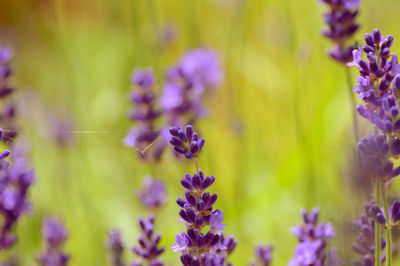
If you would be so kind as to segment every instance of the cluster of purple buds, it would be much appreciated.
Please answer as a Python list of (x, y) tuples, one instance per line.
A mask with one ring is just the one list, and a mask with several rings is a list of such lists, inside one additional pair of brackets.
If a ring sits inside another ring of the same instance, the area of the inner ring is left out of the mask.
[(63, 250), (63, 247), (68, 236), (68, 233), (63, 223), (59, 220), (55, 218), (48, 218), (44, 220), (42, 228), (42, 235), (46, 242), (46, 247), (44, 253), (38, 257), (38, 259), (42, 266), (66, 266), (68, 263), (70, 258), (69, 255), (65, 254)]
[[(142, 266), (146, 265), (155, 266), (163, 266), (164, 262), (158, 257), (164, 252), (165, 248), (158, 247), (159, 243), (161, 239), (161, 234), (157, 233), (154, 233), (154, 226), (155, 218), (152, 214), (147, 220), (140, 218), (139, 217), (138, 222), (143, 233), (143, 235), (139, 236), (138, 239), (139, 246), (132, 248), (133, 252), (140, 257), (142, 261), (135, 262), (131, 263), (131, 266)], [(142, 262), (145, 261), (146, 263)]]
[(328, 24), (328, 28), (324, 29), (321, 33), (333, 41), (334, 47), (328, 51), (328, 54), (337, 61), (342, 63), (346, 63), (352, 60), (352, 52), (355, 47), (355, 44), (347, 44), (359, 27), (359, 25), (356, 21), (356, 18), (359, 12), (359, 4), (360, 0), (319, 0), (328, 5), (330, 9), (323, 13), (324, 20)]
[[(389, 50), (393, 44), (393, 36), (384, 37), (379, 30), (375, 29), (372, 33), (366, 33), (364, 38), (366, 43), (363, 47), (353, 50), (353, 61), (347, 64), (349, 66), (355, 66), (359, 69), (360, 73), (357, 79), (358, 85), (352, 89), (355, 93), (359, 94), (359, 98), (365, 102), (365, 106), (358, 106), (357, 109), (361, 115), (369, 120), (384, 132), (391, 132), (394, 128), (389, 128), (388, 121), (395, 122), (397, 115), (395, 103), (392, 98), (397, 99), (396, 85), (400, 85), (400, 77), (396, 77), (400, 70), (397, 56)], [(362, 59), (364, 53), (366, 56), (367, 60)]]
[(255, 249), (255, 257), (254, 261), (250, 262), (249, 265), (252, 266), (268, 266), (272, 265), (272, 261), (273, 255), (272, 256), (273, 247), (270, 245), (257, 245)]
[(191, 125), (187, 125), (184, 131), (178, 127), (173, 127), (169, 130), (172, 137), (170, 140), (170, 144), (172, 144), (174, 149), (177, 153), (183, 154), (187, 159), (191, 159), (198, 156), (202, 150), (205, 143), (205, 138), (199, 138), (198, 134), (194, 131)]
[(0, 139), (2, 141), (7, 143), (12, 142), (17, 135), (17, 129), (15, 121), (15, 107), (9, 99), (14, 90), (11, 85), (9, 79), (12, 73), (9, 63), (12, 56), (12, 52), (10, 48), (0, 46), (0, 98), (3, 102), (3, 110), (0, 110), (0, 127), (5, 129)]
[(222, 233), (214, 233), (210, 230), (207, 234), (201, 234), (195, 229), (189, 229), (187, 233), (184, 232), (176, 235), (176, 244), (172, 245), (173, 252), (183, 251), (180, 258), (183, 265), (188, 266), (221, 266), (225, 265), (230, 266), (233, 265), (227, 261), (228, 256), (233, 252), (237, 244), (236, 240), (231, 236), (225, 238)]
[(221, 82), (223, 74), (219, 57), (213, 50), (201, 48), (190, 51), (182, 57), (176, 65), (167, 70), (165, 76), (166, 82), (163, 88), (163, 93), (160, 100), (161, 106), (168, 118), (169, 124), (181, 126), (194, 123), (200, 117), (204, 116), (206, 112), (203, 107), (203, 99), (205, 94), (209, 91), (217, 87)]
[[(360, 70), (360, 74), (357, 79), (358, 85), (353, 88), (354, 92), (358, 93), (359, 97), (364, 103), (357, 106), (357, 110), (361, 116), (365, 118), (373, 124), (379, 130), (385, 135), (370, 136), (369, 138), (363, 138), (358, 146), (366, 157), (370, 164), (371, 172), (375, 178), (379, 178), (385, 181), (396, 176), (400, 173), (400, 169), (393, 169), (393, 163), (389, 160), (392, 158), (397, 158), (400, 153), (400, 140), (398, 137), (400, 131), (399, 108), (398, 103), (399, 99), (400, 81), (400, 69), (397, 56), (389, 50), (393, 44), (393, 36), (384, 37), (379, 30), (375, 29), (372, 33), (365, 33), (365, 45), (353, 51), (353, 62), (348, 63), (348, 66), (355, 66)], [(367, 60), (363, 59), (363, 54), (366, 54)]]
[(111, 260), (110, 265), (115, 266), (122, 266), (126, 265), (123, 262), (122, 258), (124, 250), (124, 246), (122, 241), (120, 232), (116, 230), (111, 230), (109, 233), (108, 239), (107, 246), (110, 252), (111, 257), (110, 255)]
[(309, 214), (305, 209), (301, 212), (303, 220), (303, 224), (296, 226), (292, 228), (292, 234), (296, 236), (299, 240), (299, 243), (295, 250), (294, 258), (290, 261), (288, 265), (291, 266), (324, 265), (325, 261), (327, 257), (325, 250), (326, 247), (330, 238), (334, 237), (334, 231), (330, 223), (318, 223), (319, 209), (315, 207)]
[[(370, 266), (374, 265), (375, 261), (375, 224), (374, 220), (371, 215), (376, 217), (379, 216), (378, 219), (379, 220), (383, 219), (379, 212), (376, 208), (377, 206), (372, 202), (370, 202), (365, 205), (366, 214), (361, 214), (359, 219), (352, 222), (354, 223), (359, 232), (356, 239), (356, 243), (352, 245), (352, 249), (357, 253), (361, 255), (361, 260), (354, 260), (353, 264), (358, 266)], [(382, 239), (380, 248), (383, 249), (385, 248), (385, 241), (386, 240)], [(385, 255), (384, 254), (381, 258), (382, 263), (385, 259)]]
[(393, 162), (389, 160), (392, 157), (398, 157), (400, 154), (400, 140), (396, 138), (389, 144), (385, 135), (381, 134), (376, 135), (372, 134), (367, 138), (362, 138), (358, 144), (359, 149), (364, 156), (365, 166), (369, 169), (368, 174), (372, 177), (378, 178), (383, 181), (386, 181), (399, 175), (400, 173), (400, 167), (394, 168), (393, 166)]
[(163, 149), (164, 148), (154, 149), (153, 158), (150, 158), (150, 153), (146, 150), (156, 141), (160, 134), (160, 131), (156, 129), (155, 120), (162, 115), (160, 111), (156, 110), (155, 105), (156, 94), (154, 91), (155, 78), (152, 69), (142, 70), (137, 68), (134, 72), (131, 80), (133, 84), (133, 90), (130, 96), (130, 100), (133, 104), (133, 110), (130, 112), (129, 117), (136, 122), (136, 126), (130, 130), (124, 141), (125, 145), (129, 147), (133, 147), (138, 150), (142, 158), (147, 159), (153, 159), (157, 161), (160, 159)]
[(0, 237), (0, 249), (8, 249), (15, 243), (16, 237), (12, 231), (15, 225), (20, 218), (22, 214), (31, 211), (31, 206), (28, 197), (28, 191), (34, 180), (34, 174), (28, 167), (26, 160), (24, 158), (14, 157), (11, 165), (5, 160), (11, 153), (7, 150), (0, 153), (0, 211), (2, 218)]
[(138, 196), (143, 206), (148, 209), (153, 210), (158, 208), (165, 204), (166, 196), (166, 188), (164, 182), (160, 180), (153, 179), (152, 177), (148, 176), (143, 179), (143, 188), (139, 191)]
[(380, 224), (386, 227), (392, 228), (394, 226), (400, 223), (400, 200), (394, 200), (388, 212), (389, 217), (385, 217), (385, 214), (383, 209), (378, 206), (374, 203), (369, 203), (367, 206), (367, 213), (369, 217), (370, 218), (375, 222)]
[[(231, 265), (226, 262), (227, 258), (233, 251), (237, 244), (234, 238), (230, 235), (226, 240), (222, 232), (225, 224), (223, 224), (224, 214), (221, 210), (214, 210), (213, 206), (217, 199), (217, 195), (204, 191), (214, 183), (216, 177), (212, 176), (206, 177), (202, 171), (198, 169), (198, 173), (193, 175), (187, 174), (181, 180), (181, 184), (185, 189), (185, 199), (177, 198), (177, 204), (182, 208), (179, 213), (182, 222), (186, 224), (187, 231), (176, 235), (176, 242), (172, 247), (174, 252), (180, 251), (182, 254), (180, 258), (183, 265), (187, 266), (226, 265)], [(184, 154), (186, 158), (190, 159), (198, 156), (205, 142), (202, 138), (200, 139), (189, 124), (183, 131), (178, 127), (171, 127), (170, 132), (172, 137), (170, 141), (176, 152)], [(207, 227), (209, 227), (208, 233), (203, 230)]]

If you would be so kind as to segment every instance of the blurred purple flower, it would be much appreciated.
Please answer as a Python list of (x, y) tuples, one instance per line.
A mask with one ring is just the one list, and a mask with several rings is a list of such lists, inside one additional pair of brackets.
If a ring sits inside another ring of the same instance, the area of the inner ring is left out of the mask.
[(52, 113), (49, 120), (49, 131), (51, 134), (52, 139), (61, 147), (66, 147), (73, 144), (75, 142), (75, 138), (73, 133), (74, 129), (74, 122), (71, 116), (69, 116), (65, 114), (61, 114), (55, 115), (57, 114)]
[[(376, 206), (372, 200), (365, 205), (365, 210), (366, 214), (361, 214), (359, 219), (354, 221), (353, 222), (358, 232), (357, 238), (356, 239), (356, 243), (352, 245), (352, 249), (362, 257), (358, 260), (354, 260), (353, 263), (356, 265), (374, 265), (375, 261), (375, 224), (374, 220), (370, 216), (370, 209), (372, 205)], [(380, 248), (383, 249), (385, 248), (385, 241), (383, 238), (381, 241), (382, 244)], [(382, 263), (386, 259), (384, 254), (381, 258)]]
[[(157, 233), (154, 233), (154, 226), (155, 218), (153, 214), (146, 220), (139, 218), (138, 222), (143, 233), (143, 235), (139, 236), (137, 240), (138, 240), (139, 246), (132, 247), (132, 251), (143, 260), (147, 262), (146, 265), (160, 265), (160, 266), (164, 265), (163, 261), (159, 257), (166, 249), (158, 247), (159, 243), (161, 239), (161, 234)], [(141, 265), (140, 262), (135, 262), (130, 265)]]
[(68, 233), (63, 223), (59, 219), (55, 218), (46, 218), (43, 223), (42, 228), (42, 236), (46, 241), (46, 248), (42, 255), (38, 257), (39, 262), (44, 266), (66, 266), (70, 260), (70, 256), (64, 253), (63, 248), (68, 236)]
[[(161, 112), (155, 109), (155, 103), (156, 95), (154, 91), (155, 77), (152, 69), (148, 69), (144, 70), (140, 69), (136, 69), (133, 74), (131, 79), (133, 86), (130, 96), (130, 100), (133, 104), (133, 108), (129, 115), (130, 119), (136, 122), (135, 127), (131, 128), (124, 140), (124, 144), (129, 147), (134, 147), (142, 158), (146, 160), (157, 161), (160, 159), (163, 148), (161, 150), (154, 147), (160, 133), (160, 130), (156, 129), (155, 120), (160, 117)], [(153, 153), (149, 151), (154, 151)]]
[(124, 246), (121, 239), (121, 235), (119, 231), (116, 230), (112, 230), (109, 232), (107, 246), (110, 252), (111, 258), (111, 265), (114, 266), (123, 266), (125, 265), (122, 260), (122, 255), (124, 250)]
[(144, 206), (149, 209), (155, 209), (163, 205), (164, 205), (166, 197), (166, 188), (163, 181), (158, 180), (151, 178), (153, 177), (148, 176), (143, 179), (143, 187), (138, 194), (140, 200), (143, 205)]
[(160, 100), (161, 106), (166, 114), (170, 125), (183, 126), (189, 123), (194, 123), (200, 117), (204, 116), (206, 113), (202, 104), (205, 94), (217, 88), (221, 83), (223, 76), (223, 72), (221, 68), (221, 63), (217, 53), (209, 49), (202, 48), (200, 49), (191, 50), (179, 60), (177, 64), (168, 69), (165, 74), (166, 82), (163, 88), (163, 93)]
[[(288, 266), (297, 266), (320, 265), (324, 265), (326, 259), (325, 248), (330, 238), (334, 237), (334, 232), (332, 227), (330, 223), (318, 223), (319, 209), (315, 208), (309, 213), (305, 210), (301, 211), (303, 222), (301, 225), (293, 227), (291, 231), (299, 240), (299, 243), (295, 250), (294, 258), (289, 262)], [(339, 258), (331, 261), (340, 262)]]
[(12, 164), (5, 160), (9, 156), (10, 152), (7, 150), (0, 153), (0, 213), (3, 218), (2, 220), (0, 236), (0, 249), (8, 249), (15, 243), (16, 237), (12, 231), (15, 225), (18, 221), (21, 215), (31, 210), (31, 204), (28, 198), (28, 192), (30, 187), (34, 181), (34, 176), (33, 171), (30, 170), (26, 161), (23, 157), (13, 157)]
[(263, 245), (257, 245), (255, 249), (255, 257), (254, 261), (250, 262), (249, 266), (268, 266), (272, 265), (272, 260), (273, 256), (272, 255), (273, 247), (270, 245), (267, 246)]
[(9, 79), (12, 73), (9, 63), (12, 56), (12, 52), (10, 48), (0, 46), (0, 99), (2, 99), (2, 109), (0, 112), (0, 128), (3, 128), (3, 133), (1, 137), (1, 141), (8, 143), (12, 142), (16, 137), (18, 132), (15, 120), (15, 105), (11, 102), (10, 97), (14, 90), (11, 85)]
[(337, 61), (344, 64), (352, 60), (352, 52), (355, 47), (355, 44), (347, 44), (351, 39), (360, 26), (356, 21), (357, 16), (359, 12), (359, 0), (320, 0), (321, 3), (325, 3), (329, 6), (329, 10), (325, 11), (323, 14), (324, 19), (328, 26), (326, 29), (322, 30), (322, 34), (331, 40), (333, 44), (333, 49), (328, 50), (328, 54)]

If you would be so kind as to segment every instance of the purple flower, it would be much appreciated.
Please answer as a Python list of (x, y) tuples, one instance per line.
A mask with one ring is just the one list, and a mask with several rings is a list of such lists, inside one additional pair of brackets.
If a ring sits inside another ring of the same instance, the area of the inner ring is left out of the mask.
[(28, 199), (28, 192), (30, 187), (34, 181), (34, 176), (33, 171), (30, 170), (26, 161), (23, 157), (13, 157), (11, 166), (5, 159), (9, 156), (10, 152), (7, 150), (0, 153), (0, 211), (3, 218), (2, 220), (0, 238), (0, 249), (7, 249), (11, 247), (16, 240), (16, 236), (12, 232), (13, 228), (20, 218), (22, 214), (31, 211), (31, 205)]
[(10, 48), (6, 47), (1, 47), (0, 45), (0, 63), (9, 63), (7, 62), (11, 59), (12, 55), (12, 52)]
[(155, 78), (152, 69), (143, 70), (141, 69), (136, 69), (133, 74), (131, 80), (133, 84), (133, 88), (130, 96), (130, 100), (133, 104), (133, 108), (129, 115), (130, 119), (136, 122), (135, 127), (131, 128), (124, 140), (124, 144), (129, 147), (135, 147), (142, 159), (149, 160), (158, 161), (160, 160), (162, 151), (159, 151), (156, 146), (157, 139), (159, 138), (160, 130), (155, 127), (155, 120), (159, 118), (162, 113), (155, 108), (155, 102), (156, 96), (154, 89)]
[[(358, 234), (356, 239), (356, 243), (352, 245), (352, 249), (361, 256), (360, 260), (354, 260), (354, 265), (374, 265), (375, 261), (375, 224), (374, 220), (369, 216), (370, 212), (369, 210), (372, 205), (375, 205), (374, 202), (370, 202), (365, 205), (365, 210), (368, 215), (364, 214), (361, 214), (358, 220), (352, 221), (358, 231)], [(382, 244), (380, 248), (384, 250), (385, 244), (384, 238), (382, 239)], [(385, 259), (384, 254), (381, 259), (382, 263)]]
[(328, 51), (329, 55), (340, 63), (346, 63), (352, 60), (352, 54), (351, 52), (355, 47), (354, 43), (348, 44), (354, 34), (358, 29), (360, 25), (356, 22), (356, 18), (359, 12), (359, 0), (320, 0), (329, 6), (329, 11), (324, 12), (323, 15), (324, 19), (328, 26), (328, 27), (321, 32), (333, 42), (334, 48)]
[(115, 230), (113, 230), (109, 232), (107, 246), (110, 252), (111, 258), (111, 265), (114, 266), (124, 266), (125, 264), (123, 263), (122, 256), (124, 250), (124, 246), (121, 239), (121, 235), (119, 231)]
[(377, 135), (372, 134), (367, 138), (362, 138), (358, 144), (358, 148), (364, 156), (364, 160), (366, 161), (365, 167), (368, 167), (370, 177), (379, 179), (385, 181), (392, 179), (400, 174), (400, 168), (393, 169), (393, 163), (388, 159), (392, 156), (397, 156), (397, 152), (399, 152), (400, 142), (399, 140), (395, 139), (392, 142), (390, 146), (388, 142), (385, 135), (381, 134)]
[[(147, 262), (147, 264), (154, 265), (160, 265), (160, 266), (164, 265), (163, 261), (158, 258), (164, 252), (165, 248), (158, 247), (159, 243), (161, 239), (161, 234), (157, 233), (154, 233), (154, 225), (155, 219), (154, 215), (150, 215), (147, 220), (140, 218), (139, 217), (138, 222), (143, 233), (143, 234), (139, 236), (137, 240), (139, 245), (132, 247), (132, 251), (143, 260)], [(137, 261), (132, 265), (140, 265)]]
[(270, 245), (267, 246), (263, 245), (257, 245), (255, 249), (255, 257), (254, 261), (250, 262), (249, 266), (258, 266), (256, 265), (264, 266), (268, 266), (272, 265), (272, 260), (273, 256), (272, 255), (273, 247)]
[(301, 212), (303, 220), (303, 224), (292, 228), (292, 233), (299, 239), (299, 243), (295, 250), (294, 258), (289, 262), (288, 266), (298, 266), (319, 265), (323, 265), (326, 259), (325, 248), (330, 238), (334, 237), (334, 232), (332, 227), (330, 223), (318, 223), (319, 209), (315, 208), (309, 213), (304, 210)]
[(353, 92), (360, 94), (358, 95), (359, 99), (366, 99), (374, 95), (374, 92), (371, 86), (369, 79), (369, 77), (365, 77), (359, 76), (357, 79), (358, 84), (360, 84), (353, 88)]
[(9, 63), (12, 56), (12, 52), (10, 48), (0, 46), (0, 97), (3, 101), (2, 106), (2, 110), (0, 110), (0, 128), (7, 129), (2, 132), (1, 141), (8, 143), (12, 142), (16, 137), (18, 132), (15, 120), (15, 107), (10, 98), (10, 97), (14, 90), (10, 81), (10, 77), (12, 73)]
[(166, 193), (166, 189), (164, 184), (162, 181), (151, 178), (153, 177), (148, 176), (143, 179), (143, 187), (139, 193), (138, 195), (140, 200), (141, 200), (142, 205), (149, 209), (155, 209), (161, 206), (165, 203)]
[(217, 209), (211, 215), (209, 219), (209, 223), (213, 229), (214, 228), (216, 230), (223, 230), (223, 228), (227, 225), (222, 223), (224, 218), (224, 213), (221, 211)]
[(199, 138), (198, 134), (194, 131), (191, 125), (187, 125), (184, 131), (178, 127), (172, 127), (169, 131), (172, 136), (169, 142), (174, 148), (177, 153), (184, 154), (187, 159), (191, 159), (198, 156), (201, 152), (205, 142), (204, 138)]
[(207, 93), (219, 86), (223, 76), (218, 55), (214, 51), (207, 49), (196, 49), (190, 51), (180, 59), (178, 63), (167, 70), (165, 74), (166, 82), (164, 86), (160, 102), (163, 109), (167, 116), (168, 121), (170, 125), (182, 126), (189, 123), (192, 124), (200, 117), (204, 116), (206, 113), (202, 105), (203, 99)]
[[(226, 225), (222, 223), (224, 218), (223, 212), (213, 207), (217, 199), (217, 195), (205, 191), (216, 181), (214, 176), (205, 177), (204, 173), (199, 169), (195, 175), (186, 174), (181, 180), (181, 184), (185, 190), (185, 198), (177, 198), (177, 204), (182, 208), (179, 212), (181, 219), (186, 225), (186, 231), (176, 235), (176, 243), (171, 246), (174, 252), (181, 252), (180, 260), (184, 266), (202, 265), (224, 265), (227, 258), (233, 251), (237, 244), (235, 239), (231, 236), (225, 238), (222, 231)], [(192, 158), (197, 156), (200, 152), (204, 144), (204, 139), (199, 139), (191, 126), (186, 126), (185, 132), (178, 127), (174, 127), (170, 129), (172, 137), (170, 142), (177, 152), (185, 154), (186, 158)], [(210, 227), (207, 232), (206, 227)]]
[(155, 83), (155, 79), (153, 70), (151, 68), (143, 70), (139, 69), (137, 69), (135, 70), (131, 78), (131, 82), (136, 85), (146, 90), (150, 89), (154, 84)]
[(63, 252), (63, 247), (68, 236), (68, 233), (65, 228), (63, 223), (59, 219), (55, 218), (46, 218), (43, 223), (42, 228), (42, 236), (46, 241), (46, 248), (44, 252), (38, 258), (39, 262), (44, 266), (65, 266), (68, 264), (70, 257)]
[(202, 49), (195, 49), (188, 52), (180, 61), (180, 66), (185, 77), (188, 77), (193, 84), (197, 84), (197, 86), (202, 87), (206, 89), (216, 88), (220, 83), (223, 77), (223, 72), (221, 68), (221, 63), (219, 57), (215, 51), (208, 49), (200, 48)]
[(74, 122), (71, 116), (70, 116), (66, 114), (59, 114), (57, 115), (53, 113), (50, 115), (49, 124), (49, 130), (51, 134), (50, 136), (55, 142), (58, 146), (63, 148), (71, 145), (75, 142), (75, 138), (73, 133), (74, 129)]
[(171, 246), (173, 252), (177, 252), (181, 251), (186, 250), (189, 244), (189, 240), (184, 232), (178, 234), (177, 233), (175, 237), (176, 243)]

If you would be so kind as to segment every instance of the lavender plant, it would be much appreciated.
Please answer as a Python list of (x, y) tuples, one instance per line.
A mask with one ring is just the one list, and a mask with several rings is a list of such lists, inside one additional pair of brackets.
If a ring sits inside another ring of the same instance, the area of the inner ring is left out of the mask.
[[(353, 51), (353, 61), (347, 64), (350, 66), (355, 66), (359, 69), (360, 73), (357, 79), (358, 85), (353, 88), (353, 91), (358, 94), (359, 99), (363, 101), (363, 104), (358, 105), (356, 109), (361, 116), (374, 125), (376, 132), (367, 138), (362, 138), (358, 145), (369, 171), (369, 177), (375, 181), (375, 202), (377, 207), (371, 209), (372, 213), (369, 215), (375, 220), (375, 246), (379, 246), (381, 241), (381, 228), (385, 229), (386, 237), (386, 265), (392, 265), (392, 241), (391, 230), (394, 225), (390, 219), (389, 206), (386, 194), (388, 186), (393, 179), (400, 174), (400, 167), (395, 168), (393, 160), (397, 158), (400, 153), (400, 140), (397, 133), (400, 127), (398, 104), (399, 100), (400, 80), (398, 59), (395, 53), (392, 53), (390, 49), (393, 44), (393, 36), (384, 37), (379, 30), (375, 29), (372, 33), (367, 33), (364, 35), (365, 45)], [(376, 247), (375, 252), (375, 265), (380, 265), (381, 249)], [(365, 53), (367, 61), (363, 58)]]
[(0, 153), (0, 211), (3, 218), (1, 223), (0, 242), (0, 249), (8, 249), (16, 242), (16, 236), (13, 232), (14, 227), (22, 215), (30, 211), (31, 207), (30, 201), (28, 199), (28, 191), (34, 180), (34, 176), (33, 171), (30, 170), (25, 159), (18, 157), (14, 157), (11, 165), (6, 159), (11, 153), (7, 150)]
[(70, 258), (68, 254), (64, 253), (63, 248), (68, 236), (68, 233), (63, 223), (59, 219), (55, 218), (46, 218), (43, 223), (42, 228), (42, 236), (46, 241), (46, 246), (44, 252), (37, 258), (42, 266), (64, 266), (68, 265)]
[(344, 64), (348, 62), (352, 61), (352, 52), (356, 47), (355, 43), (350, 43), (353, 36), (359, 27), (359, 24), (355, 21), (359, 12), (359, 8), (360, 0), (319, 0), (328, 6), (329, 10), (325, 11), (323, 14), (324, 19), (328, 26), (326, 29), (322, 30), (322, 34), (331, 40), (333, 44), (333, 49), (328, 50), (328, 54), (337, 61)]
[[(155, 215), (151, 214), (146, 221), (142, 218), (138, 218), (138, 222), (143, 234), (137, 239), (139, 245), (132, 248), (133, 252), (141, 258), (141, 261), (132, 263), (131, 265), (139, 266), (143, 265), (160, 266), (164, 265), (163, 261), (159, 256), (164, 253), (165, 249), (164, 247), (158, 247), (161, 237), (161, 233), (154, 233)], [(143, 206), (153, 213), (156, 213), (159, 208), (165, 204), (166, 190), (164, 183), (149, 176), (144, 178), (142, 190), (137, 194)]]
[(1, 141), (8, 143), (12, 142), (18, 134), (15, 118), (15, 108), (14, 104), (10, 101), (10, 96), (14, 91), (9, 80), (11, 76), (12, 72), (9, 62), (12, 57), (12, 52), (10, 48), (0, 46), (0, 97), (2, 100), (2, 109), (0, 112), (0, 128), (7, 129), (2, 132)]
[(163, 266), (164, 262), (158, 257), (164, 252), (165, 248), (161, 247), (162, 248), (158, 247), (159, 243), (161, 239), (161, 233), (154, 233), (154, 228), (155, 216), (150, 214), (149, 219), (145, 220), (139, 217), (138, 222), (143, 233), (143, 235), (139, 236), (138, 239), (139, 246), (132, 247), (133, 252), (141, 258), (141, 261), (135, 262), (130, 265), (135, 266), (142, 266), (146, 265), (155, 266)]
[(155, 179), (150, 176), (148, 176), (143, 179), (143, 188), (139, 191), (138, 196), (143, 206), (149, 210), (154, 212), (163, 205), (165, 204), (166, 196), (166, 188), (164, 183), (160, 180)]
[(255, 249), (255, 256), (254, 260), (249, 263), (249, 266), (270, 266), (272, 265), (272, 261), (273, 255), (272, 256), (273, 247), (270, 245), (257, 245)]
[[(358, 30), (359, 24), (355, 21), (359, 13), (359, 8), (360, 0), (318, 0), (322, 3), (325, 3), (329, 9), (322, 14), (328, 27), (322, 30), (322, 34), (331, 40), (333, 47), (326, 52), (336, 61), (344, 65), (353, 60), (352, 51), (358, 46), (352, 40), (353, 35)], [(347, 67), (345, 67), (351, 102), (353, 110), (356, 105), (355, 100), (351, 92), (353, 86), (350, 72)], [(353, 133), (356, 141), (357, 141), (359, 136), (358, 127), (358, 119), (355, 111), (353, 111)]]
[(185, 199), (178, 198), (177, 203), (182, 209), (178, 212), (186, 226), (186, 231), (176, 235), (176, 243), (171, 246), (174, 252), (181, 252), (180, 258), (183, 265), (187, 266), (196, 265), (229, 265), (227, 258), (234, 249), (236, 245), (236, 241), (231, 236), (225, 241), (222, 231), (226, 225), (222, 223), (224, 218), (224, 213), (218, 209), (214, 209), (214, 205), (217, 199), (217, 195), (205, 191), (215, 182), (215, 176), (205, 176), (202, 170), (199, 169), (197, 159), (198, 155), (200, 154), (205, 142), (193, 129), (191, 125), (187, 125), (184, 130), (177, 127), (170, 128), (171, 137), (170, 142), (176, 152), (184, 154), (187, 159), (194, 159), (196, 166), (196, 173), (193, 175), (187, 174), (181, 180), (181, 184), (185, 190)]
[[(289, 262), (288, 266), (326, 265), (327, 255), (325, 250), (329, 240), (335, 235), (334, 231), (330, 223), (318, 223), (319, 209), (315, 207), (309, 214), (305, 209), (301, 213), (303, 220), (303, 224), (292, 228), (292, 234), (298, 238), (299, 242), (295, 250), (294, 258)], [(335, 257), (334, 249), (333, 248), (328, 259), (330, 266), (333, 265), (342, 264), (341, 260)]]
[(167, 117), (169, 125), (182, 127), (187, 124), (192, 124), (207, 113), (203, 106), (204, 95), (217, 87), (221, 82), (223, 76), (223, 72), (220, 65), (221, 65), (218, 55), (213, 50), (202, 48), (191, 50), (180, 59), (178, 63), (167, 70), (165, 76), (166, 81), (163, 89), (163, 93), (160, 100), (161, 106)]
[(124, 140), (125, 145), (129, 147), (133, 147), (137, 149), (141, 157), (146, 160), (152, 160), (157, 161), (160, 159), (163, 149), (163, 147), (154, 150), (154, 154), (148, 153), (147, 148), (154, 144), (160, 133), (160, 131), (156, 129), (155, 120), (162, 115), (160, 111), (156, 110), (155, 103), (156, 95), (154, 89), (155, 81), (155, 77), (152, 69), (148, 69), (144, 70), (140, 69), (136, 69), (133, 74), (131, 80), (133, 85), (133, 89), (130, 96), (130, 100), (133, 104), (133, 110), (130, 112), (129, 117), (136, 122), (136, 126), (130, 129), (129, 133)]
[[(358, 220), (356, 220), (352, 223), (357, 227), (358, 233), (356, 240), (356, 243), (352, 245), (352, 249), (357, 253), (361, 255), (361, 259), (353, 260), (353, 264), (358, 266), (363, 266), (374, 265), (375, 261), (375, 222), (373, 218), (371, 218), (370, 214), (375, 217), (379, 216), (380, 218), (377, 219), (381, 220), (382, 219), (381, 215), (377, 215), (376, 206), (373, 201), (365, 204), (365, 210), (366, 214), (361, 214)], [(384, 249), (385, 245), (385, 240), (381, 239), (379, 246), (380, 249)], [(385, 254), (379, 259), (382, 263), (385, 259)], [(373, 207), (376, 211), (371, 212)]]
[(111, 230), (109, 233), (108, 238), (107, 247), (109, 250), (111, 255), (110, 258), (110, 265), (115, 266), (124, 266), (123, 260), (122, 258), (124, 250), (124, 246), (122, 241), (120, 232), (117, 230)]

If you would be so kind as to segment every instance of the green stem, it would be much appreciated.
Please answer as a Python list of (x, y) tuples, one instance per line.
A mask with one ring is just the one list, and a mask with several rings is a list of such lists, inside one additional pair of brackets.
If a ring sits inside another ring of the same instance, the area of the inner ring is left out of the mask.
[(384, 209), (385, 216), (387, 220), (387, 225), (385, 226), (386, 240), (386, 266), (391, 266), (392, 264), (392, 241), (391, 226), (389, 222), (388, 207), (388, 205), (386, 195), (386, 189), (384, 184), (382, 184), (382, 193)]
[[(380, 261), (381, 253), (381, 234), (380, 227), (379, 223), (375, 222), (375, 266), (379, 266), (381, 265)], [(378, 179), (376, 181), (376, 196), (375, 194), (376, 200), (376, 205), (377, 203), (378, 207), (381, 200), (381, 195), (380, 183)]]
[(353, 89), (352, 79), (350, 71), (350, 68), (346, 66), (346, 75), (348, 87), (349, 96), (350, 96), (352, 110), (353, 122), (353, 133), (355, 141), (356, 141), (357, 143), (359, 134), (358, 131), (358, 123), (356, 107), (356, 103), (352, 89)]

